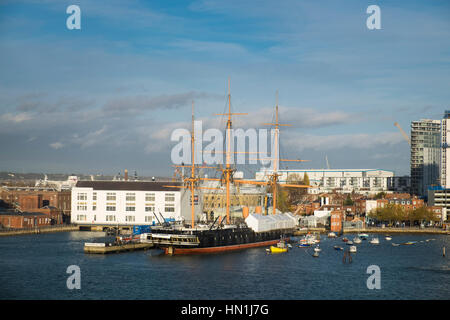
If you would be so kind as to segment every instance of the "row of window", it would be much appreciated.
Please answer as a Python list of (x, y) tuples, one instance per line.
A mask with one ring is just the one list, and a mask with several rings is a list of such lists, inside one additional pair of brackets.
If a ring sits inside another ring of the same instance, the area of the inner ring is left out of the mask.
[[(173, 193), (165, 193), (165, 201), (168, 202), (174, 202), (175, 200), (175, 194)], [(150, 202), (154, 202), (155, 200), (155, 193), (146, 193), (145, 196), (145, 201)], [(136, 201), (136, 194), (134, 193), (126, 193), (126, 201), (129, 202)], [(106, 193), (106, 200), (109, 201), (116, 201), (116, 193)], [(77, 196), (77, 200), (80, 201), (86, 201), (87, 199), (87, 193), (78, 193)], [(93, 194), (93, 201), (97, 201), (97, 194), (95, 191)]]
[[(164, 212), (175, 212), (175, 205), (173, 204), (165, 204)], [(78, 203), (77, 207), (77, 211), (87, 211), (87, 204), (85, 203)], [(107, 203), (106, 206), (106, 211), (116, 211), (116, 207), (115, 203)], [(145, 206), (145, 212), (155, 212), (155, 206), (154, 204), (150, 204)], [(130, 212), (135, 212), (137, 208), (133, 205), (127, 205), (125, 211)], [(92, 207), (92, 211), (96, 211), (97, 207), (98, 206), (94, 205)]]
[[(116, 220), (116, 216), (114, 215), (106, 215), (106, 221), (111, 222), (115, 222)], [(77, 221), (87, 221), (87, 215), (77, 215)], [(128, 222), (135, 222), (135, 216), (125, 216), (125, 221)], [(145, 216), (145, 222), (151, 222), (153, 221), (153, 217), (151, 216)], [(96, 215), (94, 215), (93, 220), (94, 221), (96, 221)]]

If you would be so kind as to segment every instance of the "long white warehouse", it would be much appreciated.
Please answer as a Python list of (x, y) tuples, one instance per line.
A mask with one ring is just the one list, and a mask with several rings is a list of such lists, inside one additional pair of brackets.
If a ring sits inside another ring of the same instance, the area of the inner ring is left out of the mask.
[[(191, 222), (190, 197), (190, 192), (183, 189), (167, 187), (168, 186), (179, 186), (179, 183), (167, 182), (105, 181), (78, 181), (76, 185), (72, 190), (72, 205), (71, 222), (80, 225), (150, 225), (158, 222), (155, 213), (160, 221), (162, 219), (161, 215), (166, 219), (173, 219), (177, 221)], [(195, 196), (194, 202), (196, 214), (196, 218), (201, 216), (201, 205), (199, 197)]]

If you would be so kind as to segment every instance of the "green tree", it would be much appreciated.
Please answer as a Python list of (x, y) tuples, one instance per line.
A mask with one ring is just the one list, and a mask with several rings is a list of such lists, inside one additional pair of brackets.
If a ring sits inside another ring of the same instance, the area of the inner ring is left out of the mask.
[(310, 185), (310, 182), (308, 174), (305, 172), (304, 175), (303, 180), (303, 184), (306, 185)]
[(291, 211), (290, 208), (291, 207), (289, 199), (289, 194), (287, 190), (279, 185), (277, 185), (277, 209), (281, 211), (282, 212), (287, 212)]
[(350, 206), (354, 204), (354, 202), (351, 198), (350, 194), (348, 194), (346, 199), (344, 200), (343, 204), (347, 206)]
[(386, 193), (384, 192), (379, 192), (379, 193), (375, 195), (375, 199), (384, 199), (386, 195)]

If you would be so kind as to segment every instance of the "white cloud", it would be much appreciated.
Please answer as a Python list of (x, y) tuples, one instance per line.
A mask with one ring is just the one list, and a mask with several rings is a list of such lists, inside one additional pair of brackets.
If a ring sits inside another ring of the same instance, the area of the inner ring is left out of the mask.
[(49, 146), (56, 150), (60, 149), (60, 148), (64, 147), (64, 144), (60, 142), (54, 142), (53, 144), (52, 142)]
[(32, 118), (33, 118), (31, 114), (27, 112), (24, 112), (16, 114), (9, 113), (3, 114), (0, 118), (5, 121), (17, 123), (20, 123), (26, 121), (32, 120)]

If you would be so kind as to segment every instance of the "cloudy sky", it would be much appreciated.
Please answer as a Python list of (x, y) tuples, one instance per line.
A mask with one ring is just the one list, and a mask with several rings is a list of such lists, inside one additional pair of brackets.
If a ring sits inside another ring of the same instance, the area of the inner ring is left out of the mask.
[[(231, 78), (232, 111), (249, 113), (236, 120), (236, 126), (258, 128), (272, 119), (278, 89), (281, 121), (293, 126), (282, 131), (282, 153), (284, 157), (308, 159), (312, 161), (295, 167), (324, 168), (326, 155), (332, 168), (378, 168), (392, 170), (398, 175), (409, 174), (409, 147), (393, 123), (397, 121), (409, 133), (410, 121), (425, 118), (441, 118), (446, 108), (450, 109), (450, 3), (446, 1), (319, 0), (253, 1), (236, 0), (156, 1), (119, 0), (99, 1), (0, 1), (0, 171), (67, 173), (76, 172), (114, 174), (126, 168), (144, 175), (172, 175), (170, 152), (175, 143), (170, 141), (171, 130), (190, 127), (191, 100), (195, 101), (196, 117), (211, 126), (226, 125), (213, 114), (223, 112), (227, 103), (227, 78)], [(370, 30), (366, 28), (367, 6), (377, 4), (381, 9), (381, 30)], [(68, 30), (66, 7), (76, 3), (81, 9), (81, 30)]]

